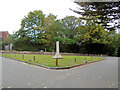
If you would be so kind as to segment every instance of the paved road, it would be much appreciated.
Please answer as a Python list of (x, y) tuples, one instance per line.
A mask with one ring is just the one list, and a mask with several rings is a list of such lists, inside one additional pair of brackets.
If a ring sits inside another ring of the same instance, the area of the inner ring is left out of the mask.
[(2, 77), (3, 81), (2, 84), (4, 88), (118, 88), (118, 58), (112, 57), (113, 58), (108, 58), (108, 60), (103, 61), (96, 63), (83, 66), (68, 70), (51, 70), (45, 69), (41, 67), (30, 65), (25, 64), (20, 62), (5, 58), (2, 59), (2, 64), (3, 62), (2, 68), (3, 72)]

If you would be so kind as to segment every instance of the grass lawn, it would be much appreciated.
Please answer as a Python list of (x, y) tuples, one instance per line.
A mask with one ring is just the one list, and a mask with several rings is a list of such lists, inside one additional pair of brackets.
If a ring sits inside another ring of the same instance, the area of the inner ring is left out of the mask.
[[(24, 54), (24, 60), (23, 58), (23, 54), (16, 54), (16, 57), (15, 54), (2, 54), (2, 56), (10, 58), (17, 59), (23, 61), (25, 61), (29, 62), (43, 65), (52, 67), (56, 67), (56, 60), (55, 58), (54, 60), (52, 55), (38, 55), (28, 54)], [(58, 59), (58, 67), (65, 67), (77, 65), (82, 64), (84, 64), (85, 57), (86, 59), (88, 64), (89, 63), (95, 61), (97, 61), (105, 58), (101, 57), (97, 57), (85, 56), (63, 56), (63, 59)], [(34, 60), (34, 55), (35, 57), (35, 63)], [(28, 61), (31, 59), (33, 61)], [(75, 57), (76, 59), (76, 64), (75, 61)]]

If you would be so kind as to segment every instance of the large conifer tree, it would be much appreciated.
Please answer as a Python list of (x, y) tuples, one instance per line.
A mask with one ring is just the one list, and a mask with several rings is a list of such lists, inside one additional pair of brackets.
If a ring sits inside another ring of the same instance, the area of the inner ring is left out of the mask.
[[(80, 6), (79, 10), (74, 10), (70, 9), (73, 11), (78, 14), (82, 15), (84, 17), (93, 16), (97, 16), (98, 19), (96, 23), (100, 24), (106, 28), (104, 29), (110, 30), (108, 31), (112, 31), (118, 28), (120, 28), (120, 27), (117, 22), (114, 22), (120, 18), (120, 15), (119, 12), (120, 14), (120, 10), (119, 6), (120, 8), (119, 2), (74, 2), (76, 3)], [(111, 23), (113, 24), (108, 24)]]

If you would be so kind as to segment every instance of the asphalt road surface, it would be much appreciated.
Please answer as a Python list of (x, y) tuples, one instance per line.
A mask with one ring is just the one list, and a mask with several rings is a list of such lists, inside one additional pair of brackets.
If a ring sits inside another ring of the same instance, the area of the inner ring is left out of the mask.
[(7, 88), (118, 88), (118, 58), (116, 57), (107, 57), (108, 60), (101, 61), (96, 63), (86, 65), (71, 69), (67, 70), (53, 70), (42, 68), (42, 67), (25, 64), (21, 62), (6, 58), (2, 58), (2, 87)]

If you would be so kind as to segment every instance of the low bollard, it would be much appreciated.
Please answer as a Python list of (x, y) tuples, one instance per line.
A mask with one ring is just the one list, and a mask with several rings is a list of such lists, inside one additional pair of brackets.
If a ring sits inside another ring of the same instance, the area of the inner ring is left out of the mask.
[(23, 60), (24, 58), (24, 53), (23, 55)]
[(16, 56), (16, 51), (15, 53), (15, 58)]
[(75, 64), (76, 62), (76, 57), (75, 59)]
[(35, 61), (35, 55), (34, 57), (34, 63)]
[(86, 56), (85, 58), (85, 63), (87, 63)]

